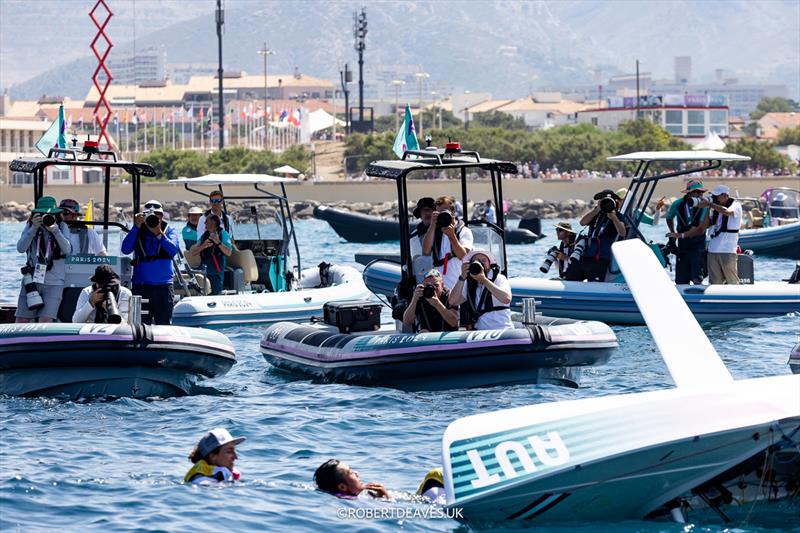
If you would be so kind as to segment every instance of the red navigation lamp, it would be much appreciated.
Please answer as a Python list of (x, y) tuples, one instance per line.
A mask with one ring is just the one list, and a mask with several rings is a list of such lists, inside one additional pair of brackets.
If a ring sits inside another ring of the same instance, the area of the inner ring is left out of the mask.
[(83, 152), (89, 154), (94, 154), (98, 153), (99, 149), (99, 141), (93, 141), (87, 139), (83, 145)]
[(461, 146), (459, 142), (448, 139), (445, 148), (445, 154), (452, 154), (461, 153)]

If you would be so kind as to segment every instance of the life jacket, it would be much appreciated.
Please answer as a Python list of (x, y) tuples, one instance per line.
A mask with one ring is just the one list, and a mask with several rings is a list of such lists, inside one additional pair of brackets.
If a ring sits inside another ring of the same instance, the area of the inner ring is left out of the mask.
[[(713, 232), (710, 238), (713, 239), (724, 233), (739, 233), (739, 229), (728, 229), (728, 221), (729, 217), (726, 215), (721, 215), (718, 211), (713, 211), (711, 218), (711, 223), (714, 228)], [(725, 207), (730, 207), (735, 200), (730, 197)]]
[[(677, 211), (677, 233), (683, 233), (687, 232), (693, 228), (699, 226), (701, 222), (702, 209), (695, 208), (693, 216), (686, 196), (681, 200), (681, 204)], [(679, 249), (688, 250), (688, 249), (701, 248), (705, 245), (705, 234), (701, 234), (687, 239), (682, 239), (678, 241), (678, 245)]]
[(332, 283), (330, 272), (330, 268), (332, 265), (324, 261), (318, 265), (319, 273), (319, 278), (320, 282), (318, 287), (322, 288), (326, 287), (330, 287)]
[(49, 231), (41, 227), (37, 231), (28, 250), (28, 262), (29, 266), (33, 266), (38, 263), (45, 264), (47, 272), (52, 269), (54, 261), (64, 258), (65, 256), (58, 243), (54, 235)]
[(610, 225), (616, 234), (616, 228), (608, 216), (604, 213), (600, 211), (590, 223), (586, 237), (589, 248), (596, 242), (597, 250), (593, 258), (596, 261), (600, 260), (601, 251), (603, 247), (603, 242), (606, 238), (607, 232)]
[(422, 495), (431, 488), (436, 487), (444, 487), (443, 467), (437, 467), (430, 470), (426, 475), (419, 486), (416, 495)]
[(85, 225), (81, 224), (77, 224), (73, 225), (70, 225), (69, 228), (70, 233), (78, 235), (79, 241), (79, 246), (78, 250), (72, 250), (71, 254), (88, 254), (89, 238), (88, 233), (88, 229)]
[[(424, 298), (418, 301), (415, 313), (417, 320), (415, 324), (415, 329), (425, 329), (432, 332), (441, 331), (455, 331), (459, 328), (453, 328)], [(447, 307), (447, 302), (449, 293), (445, 287), (439, 300)], [(442, 323), (440, 328), (433, 325), (430, 316), (434, 316), (434, 320), (438, 320)]]
[[(484, 287), (479, 299), (477, 295), (479, 283), (470, 276), (467, 280), (467, 292), (466, 305), (461, 306), (462, 312), (462, 316), (465, 325), (474, 325), (481, 316), (489, 312), (509, 309), (509, 306), (495, 306), (493, 300), (491, 292)], [(499, 266), (493, 264), (490, 269), (492, 276), (488, 279), (495, 281), (500, 271)]]
[[(134, 251), (135, 257), (131, 264), (134, 266), (142, 262), (147, 262), (162, 259), (166, 259), (170, 260), (173, 258), (164, 250), (159, 239), (157, 251), (155, 255), (147, 255), (145, 247), (145, 240), (148, 234), (152, 235), (148, 228), (140, 227), (136, 239), (136, 245)], [(161, 225), (162, 231), (166, 234), (167, 223), (162, 220)]]
[(567, 258), (567, 260), (563, 261), (559, 259), (557, 260), (559, 273), (560, 278), (564, 278), (566, 274), (567, 269), (569, 265), (569, 257), (573, 252), (575, 247), (576, 241), (574, 234), (570, 239), (569, 243), (565, 244), (562, 242), (559, 243), (559, 251), (563, 253)]
[(229, 482), (238, 481), (241, 475), (236, 469), (232, 472), (227, 468), (208, 464), (206, 461), (202, 459), (194, 464), (187, 473), (184, 478), (184, 483), (191, 483), (194, 478), (201, 477), (206, 477), (215, 479), (220, 482)]
[[(444, 257), (441, 256), (441, 245), (443, 234), (442, 229), (436, 226), (431, 254), (433, 266), (438, 267), (444, 265), (449, 260), (451, 256), (449, 253), (444, 255)], [(455, 232), (456, 237), (459, 238), (462, 231), (465, 226), (463, 222), (459, 220), (456, 225)]]
[[(204, 262), (209, 261), (215, 266), (217, 273), (221, 273), (224, 268), (223, 266), (225, 262), (225, 256), (216, 244), (211, 247), (202, 250), (200, 254), (201, 258)], [(202, 243), (209, 237), (210, 233), (209, 231), (205, 231), (198, 242)]]
[[(230, 234), (231, 232), (229, 225), (230, 224), (229, 220), (229, 216), (227, 212), (223, 211), (221, 216), (219, 217), (222, 222), (224, 230)], [(206, 217), (212, 213), (212, 209), (205, 210), (204, 217)], [(202, 238), (201, 240), (198, 242), (202, 242)]]

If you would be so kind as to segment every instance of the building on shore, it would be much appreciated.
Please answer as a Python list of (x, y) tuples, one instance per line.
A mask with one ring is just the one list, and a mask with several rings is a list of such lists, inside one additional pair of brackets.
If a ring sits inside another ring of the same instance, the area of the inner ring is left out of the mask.
[(800, 113), (796, 112), (772, 112), (765, 114), (762, 118), (758, 120), (758, 137), (763, 139), (772, 140), (776, 140), (781, 129), (800, 127)]

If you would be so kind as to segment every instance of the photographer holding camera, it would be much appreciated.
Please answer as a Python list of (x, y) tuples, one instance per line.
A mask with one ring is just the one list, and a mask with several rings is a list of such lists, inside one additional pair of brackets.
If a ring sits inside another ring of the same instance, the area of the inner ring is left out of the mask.
[(494, 257), (489, 251), (477, 250), (469, 253), (464, 257), (460, 275), (456, 284), (451, 291), (448, 302), (451, 307), (461, 306), (461, 324), (468, 329), (476, 329), (480, 330), (514, 328), (509, 307), (512, 298), (511, 287), (507, 278), (501, 273)]
[[(671, 204), (667, 216), (667, 224), (670, 231), (666, 236), (670, 239), (669, 246), (676, 255), (675, 278), (675, 284), (701, 284), (703, 279), (703, 253), (705, 249), (705, 234), (707, 222), (707, 210), (703, 205), (703, 195), (706, 191), (701, 180), (691, 179), (683, 191), (684, 196)], [(677, 230), (674, 224), (677, 217)]]
[(210, 282), (212, 295), (220, 294), (223, 289), (224, 274), (226, 265), (226, 260), (232, 253), (231, 237), (228, 232), (220, 228), (220, 220), (215, 214), (211, 214), (206, 217), (206, 231), (200, 236), (199, 243), (194, 246), (187, 252), (187, 256), (195, 256), (200, 255), (202, 264), (206, 267), (206, 275)]
[(432, 214), (431, 221), (422, 243), (422, 254), (432, 256), (433, 266), (442, 274), (445, 287), (452, 289), (457, 282), (461, 269), (461, 260), (469, 251), (473, 245), (473, 235), (470, 229), (455, 217), (455, 198), (451, 196), (443, 196), (436, 199), (434, 204), (435, 210)]
[(67, 235), (68, 229), (60, 217), (62, 210), (56, 206), (56, 200), (48, 195), (38, 200), (17, 244), (18, 252), (26, 254), (26, 261), (21, 270), (23, 276), (17, 305), (16, 322), (26, 323), (38, 320), (42, 323), (52, 322), (56, 319), (62, 297), (65, 280), (65, 256), (71, 253), (71, 245)]
[(739, 232), (742, 221), (742, 205), (730, 197), (730, 188), (726, 185), (720, 184), (713, 189), (711, 194), (712, 202), (704, 201), (699, 204), (700, 207), (709, 207), (709, 213), (706, 219), (710, 234), (707, 251), (707, 257), (709, 280), (709, 284), (739, 284), (737, 251), (738, 247)]
[(615, 192), (609, 189), (605, 189), (594, 196), (596, 203), (593, 209), (584, 215), (580, 220), (581, 226), (588, 226), (588, 231), (583, 238), (584, 242), (576, 245), (576, 249), (583, 248), (579, 259), (573, 258), (567, 272), (566, 279), (572, 281), (604, 281), (611, 261), (611, 246), (619, 237), (624, 238), (627, 230), (619, 211), (622, 200)]
[(576, 239), (576, 232), (572, 229), (571, 224), (564, 222), (559, 222), (555, 227), (556, 231), (556, 235), (560, 242), (558, 246), (553, 246), (548, 252), (545, 259), (540, 267), (540, 271), (546, 274), (550, 269), (553, 263), (557, 263), (558, 267), (559, 278), (564, 279), (570, 262), (570, 256), (574, 251)]
[(98, 233), (92, 228), (81, 222), (81, 207), (79, 202), (73, 199), (64, 199), (59, 204), (65, 224), (68, 228), (66, 235), (70, 241), (72, 249), (71, 254), (85, 254), (106, 256), (107, 252), (102, 239)]
[(160, 202), (152, 200), (144, 204), (144, 211), (134, 216), (134, 226), (124, 239), (121, 248), (123, 254), (133, 254), (133, 294), (141, 296), (149, 302), (144, 306), (149, 312), (146, 316), (143, 312), (142, 322), (147, 324), (170, 325), (174, 301), (173, 275), (173, 258), (179, 251), (179, 242), (177, 232), (163, 221), (164, 212)]
[(90, 279), (93, 283), (82, 290), (77, 301), (76, 309), (72, 317), (72, 323), (99, 323), (118, 324), (127, 320), (131, 291), (119, 284), (119, 277), (109, 265), (99, 265)]
[(458, 311), (448, 306), (449, 291), (444, 287), (442, 276), (437, 269), (431, 269), (426, 275), (422, 284), (416, 285), (411, 301), (404, 311), (402, 319), (403, 324), (407, 326), (413, 326), (415, 332), (429, 332), (456, 331), (458, 327)]

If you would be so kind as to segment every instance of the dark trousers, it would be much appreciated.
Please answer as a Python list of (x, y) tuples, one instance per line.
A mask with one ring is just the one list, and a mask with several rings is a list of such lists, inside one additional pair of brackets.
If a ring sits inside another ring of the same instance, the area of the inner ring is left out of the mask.
[(691, 282), (698, 284), (702, 283), (703, 277), (703, 250), (701, 249), (683, 251), (681, 249), (676, 256), (675, 275), (675, 284), (688, 284)]
[(224, 274), (223, 272), (208, 273), (207, 276), (211, 286), (211, 295), (217, 295), (221, 293), (223, 289)]
[(595, 281), (604, 282), (611, 261), (607, 259), (595, 259), (592, 257), (582, 257), (580, 261), (571, 263), (567, 270), (565, 279), (569, 281)]
[(142, 305), (142, 311), (148, 311), (148, 314), (142, 313), (142, 320), (143, 324), (169, 325), (171, 324), (174, 302), (174, 290), (172, 284), (164, 285), (154, 285), (134, 284), (132, 288), (132, 294), (141, 296), (149, 302)]

